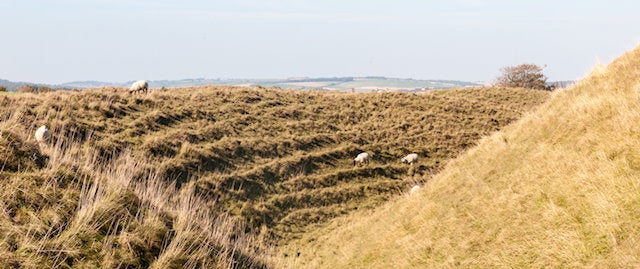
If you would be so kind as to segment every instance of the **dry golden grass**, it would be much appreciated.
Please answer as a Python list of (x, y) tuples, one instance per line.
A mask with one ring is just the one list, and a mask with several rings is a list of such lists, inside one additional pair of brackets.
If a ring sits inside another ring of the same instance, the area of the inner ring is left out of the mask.
[[(100, 160), (97, 152), (85, 144), (74, 140), (74, 134), (62, 133), (51, 144), (36, 146), (37, 153), (47, 157), (47, 165), (38, 169), (29, 166), (0, 172), (0, 214), (0, 259), (3, 263), (0, 267), (60, 268), (77, 267), (85, 268), (106, 267), (196, 268), (231, 267), (236, 268), (265, 267), (256, 248), (263, 243), (251, 235), (246, 235), (241, 225), (226, 215), (213, 212), (205, 200), (188, 189), (177, 190), (173, 184), (152, 170), (145, 173), (141, 171), (146, 160), (134, 159), (130, 152), (124, 152), (110, 160)], [(8, 146), (21, 149), (34, 147), (16, 122), (10, 119), (0, 123), (0, 129), (7, 130), (1, 136), (14, 142)], [(145, 174), (137, 179), (131, 175)]]
[(445, 169), (431, 180), (414, 196), (399, 197), (372, 212), (361, 212), (336, 220), (326, 228), (310, 233), (282, 248), (275, 263), (281, 267), (306, 268), (435, 268), (448, 267), (471, 268), (537, 268), (544, 267), (635, 268), (640, 266), (640, 124), (640, 48), (624, 55), (605, 68), (599, 67), (573, 88), (554, 94), (551, 101), (516, 123), (481, 141), (479, 145), (447, 165)]
[[(147, 95), (127, 95), (124, 89), (108, 88), (84, 91), (0, 96), (0, 161), (4, 167), (0, 171), (0, 257), (8, 266), (43, 267), (143, 267), (166, 268), (195, 267), (264, 267), (272, 243), (285, 243), (315, 228), (317, 224), (357, 209), (371, 208), (407, 190), (411, 185), (429, 178), (449, 160), (475, 144), (479, 138), (500, 128), (547, 99), (549, 93), (519, 89), (465, 89), (417, 94), (344, 94), (227, 87), (201, 87), (184, 89), (156, 90)], [(53, 132), (53, 142), (39, 147), (32, 137), (33, 132), (40, 124), (47, 124)], [(373, 161), (368, 167), (352, 168), (352, 159), (361, 149), (373, 153)], [(400, 158), (411, 151), (421, 154), (420, 162), (413, 166), (401, 165)]]

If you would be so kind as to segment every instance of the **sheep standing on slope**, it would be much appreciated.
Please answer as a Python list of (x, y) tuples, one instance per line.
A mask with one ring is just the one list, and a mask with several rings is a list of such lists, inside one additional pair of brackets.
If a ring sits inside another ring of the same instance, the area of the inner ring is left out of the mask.
[(405, 163), (412, 164), (418, 160), (418, 155), (416, 153), (413, 153), (409, 154), (403, 158), (401, 160), (402, 163)]
[(146, 94), (148, 90), (148, 84), (146, 80), (141, 80), (139, 81), (135, 81), (137, 82), (133, 83), (129, 90), (130, 95), (131, 94), (137, 92), (143, 92)]
[(358, 163), (359, 164), (367, 165), (369, 162), (369, 154), (365, 152), (358, 154), (356, 158), (354, 160), (354, 167), (357, 167)]
[(44, 125), (43, 125), (37, 129), (35, 133), (35, 138), (38, 143), (47, 143), (50, 138), (50, 132), (48, 128)]

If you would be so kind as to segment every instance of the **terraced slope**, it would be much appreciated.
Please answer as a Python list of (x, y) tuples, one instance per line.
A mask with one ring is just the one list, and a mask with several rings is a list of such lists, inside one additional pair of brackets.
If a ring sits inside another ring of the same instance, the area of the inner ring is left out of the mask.
[(244, 233), (242, 224), (235, 221), (226, 214), (214, 211), (203, 198), (188, 189), (178, 190), (156, 170), (146, 171), (147, 161), (135, 158), (129, 153), (123, 153), (110, 160), (101, 160), (91, 147), (70, 137), (58, 136), (54, 143), (36, 144), (19, 120), (27, 114), (17, 113), (0, 123), (0, 268), (262, 268), (266, 268), (263, 240)]
[(311, 268), (437, 268), (448, 267), (471, 268), (634, 268), (640, 265), (640, 124), (640, 47), (616, 60), (606, 68), (598, 67), (586, 78), (570, 89), (555, 94), (550, 102), (520, 121), (481, 141), (479, 145), (453, 161), (440, 173), (427, 183), (417, 195), (400, 197), (372, 212), (362, 212), (336, 221), (327, 228), (311, 233), (283, 248), (280, 257), (290, 257), (277, 263), (280, 267)]
[[(26, 94), (0, 96), (0, 117), (3, 136), (0, 160), (4, 163), (2, 187), (7, 190), (2, 211), (8, 221), (0, 225), (0, 234), (13, 240), (0, 242), (2, 253), (17, 264), (47, 266), (88, 266), (113, 262), (124, 255), (128, 266), (188, 266), (218, 262), (247, 267), (264, 265), (257, 247), (265, 250), (270, 242), (285, 242), (329, 219), (357, 209), (372, 207), (402, 193), (415, 183), (428, 179), (449, 160), (475, 144), (479, 138), (497, 130), (546, 100), (550, 93), (519, 89), (475, 88), (415, 94), (387, 93), (358, 94), (302, 92), (257, 88), (202, 87), (151, 91), (148, 95), (127, 95), (124, 89), (105, 88), (78, 92), (57, 92), (38, 95)], [(40, 124), (48, 124), (55, 141), (43, 148), (38, 146), (30, 135)], [(352, 158), (363, 150), (374, 156), (368, 166), (353, 168)], [(422, 157), (414, 166), (400, 164), (400, 157), (415, 151)], [(97, 213), (96, 218), (84, 218), (86, 200)], [(42, 196), (16, 199), (13, 192), (38, 193)], [(99, 200), (90, 190), (99, 185), (107, 199)], [(196, 227), (188, 226), (183, 220), (191, 218), (202, 219)], [(216, 233), (215, 241), (199, 241), (199, 236)], [(224, 253), (217, 261), (207, 260), (207, 254)], [(247, 223), (245, 230), (259, 236), (243, 235), (241, 222)], [(215, 229), (215, 223), (224, 223), (224, 234)], [(112, 252), (99, 252), (106, 247)], [(206, 222), (207, 218), (221, 221)], [(193, 249), (203, 250), (195, 255)]]

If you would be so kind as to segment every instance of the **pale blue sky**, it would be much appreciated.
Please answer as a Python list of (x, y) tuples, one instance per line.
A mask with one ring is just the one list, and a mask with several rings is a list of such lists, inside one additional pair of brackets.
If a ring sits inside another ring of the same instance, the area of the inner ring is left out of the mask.
[(213, 0), (157, 0), (115, 1), (101, 0), (0, 0), (0, 79), (52, 83), (82, 80), (94, 80), (118, 82), (140, 79), (152, 80), (194, 78), (267, 78), (349, 76), (382, 76), (421, 79), (445, 79), (475, 81), (491, 81), (498, 75), (500, 67), (527, 62), (547, 66), (545, 72), (550, 80), (568, 80), (580, 78), (599, 62), (606, 63), (640, 43), (640, 1), (566, 1), (548, 0), (526, 1), (488, 0), (418, 1), (407, 0), (383, 1), (379, 0), (327, 1), (293, 0), (243, 0), (235, 1)]

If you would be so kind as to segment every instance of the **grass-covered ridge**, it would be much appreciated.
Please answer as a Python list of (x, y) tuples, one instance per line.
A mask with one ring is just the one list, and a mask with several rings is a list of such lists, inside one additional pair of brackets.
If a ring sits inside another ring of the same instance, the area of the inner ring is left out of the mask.
[[(0, 258), (15, 266), (123, 266), (164, 268), (205, 266), (259, 267), (265, 264), (266, 245), (296, 238), (316, 224), (359, 208), (372, 207), (405, 191), (412, 185), (428, 178), (452, 158), (475, 144), (479, 138), (500, 128), (547, 99), (549, 93), (517, 89), (477, 88), (414, 94), (388, 93), (354, 94), (307, 92), (235, 87), (201, 87), (152, 91), (147, 95), (127, 95), (123, 89), (104, 88), (79, 92), (62, 92), (0, 96), (0, 146), (1, 178)], [(53, 133), (53, 142), (45, 146), (38, 146), (31, 135), (40, 124), (47, 124)], [(353, 169), (352, 159), (361, 150), (374, 154), (370, 166)], [(400, 157), (415, 151), (422, 157), (416, 166), (401, 165)]]
[(504, 267), (508, 268), (569, 267), (619, 268), (640, 266), (640, 260), (640, 129), (640, 48), (624, 55), (605, 68), (597, 68), (576, 86), (554, 95), (551, 101), (520, 121), (481, 141), (479, 145), (447, 165), (443, 171), (426, 184), (417, 196), (399, 198), (372, 212), (356, 214), (335, 222), (327, 228), (308, 235), (284, 248), (283, 253), (300, 252), (300, 257), (286, 260), (280, 264), (309, 268), (431, 268), (447, 267), (478, 268)]

